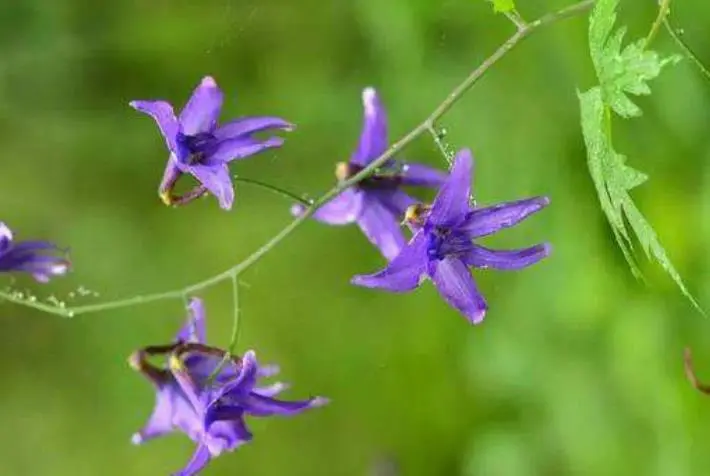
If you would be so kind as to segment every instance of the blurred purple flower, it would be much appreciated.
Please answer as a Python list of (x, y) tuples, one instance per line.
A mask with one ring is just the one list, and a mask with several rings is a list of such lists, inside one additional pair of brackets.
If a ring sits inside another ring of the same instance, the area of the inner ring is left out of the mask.
[[(180, 115), (176, 118), (172, 105), (165, 101), (131, 101), (130, 106), (139, 111), (150, 115), (156, 122), (167, 144), (170, 154), (159, 190), (160, 197), (168, 205), (178, 205), (188, 203), (208, 191), (218, 198), (221, 208), (230, 210), (234, 200), (234, 191), (228, 168), (229, 162), (256, 154), (266, 149), (278, 147), (284, 143), (281, 137), (273, 137), (263, 140), (255, 138), (253, 134), (274, 129), (293, 130), (293, 125), (280, 118), (272, 117), (242, 117), (219, 126), (218, 121), (223, 101), (223, 94), (212, 77), (206, 76), (198, 85)], [(190, 173), (200, 184), (183, 196), (173, 196), (172, 191), (181, 174)]]
[[(370, 177), (347, 189), (319, 208), (312, 217), (330, 225), (345, 225), (355, 222), (367, 237), (381, 252), (389, 260), (393, 259), (407, 242), (400, 228), (401, 219), (408, 207), (417, 201), (399, 188), (403, 186), (438, 187), (446, 178), (446, 173), (417, 163), (401, 163), (391, 159), (387, 164)], [(386, 151), (388, 146), (386, 113), (375, 90), (367, 87), (362, 94), (364, 109), (364, 122), (358, 146), (350, 161), (338, 163), (336, 167), (336, 177), (341, 182), (350, 178), (362, 170)], [(294, 205), (291, 212), (295, 215), (300, 215), (304, 210), (303, 205)]]
[(44, 241), (29, 241), (14, 243), (12, 231), (4, 223), (0, 221), (0, 272), (11, 272), (16, 271), (30, 273), (37, 281), (45, 283), (53, 276), (65, 275), (71, 265), (64, 255), (56, 256), (60, 250), (55, 245)]
[(477, 288), (468, 267), (508, 270), (522, 269), (535, 263), (548, 255), (551, 249), (547, 243), (519, 250), (493, 250), (474, 243), (475, 239), (492, 234), (516, 224), (549, 204), (548, 197), (538, 197), (481, 208), (472, 208), (469, 204), (473, 160), (469, 150), (463, 149), (457, 155), (449, 179), (442, 185), (436, 198), (431, 206), (415, 205), (407, 211), (407, 219), (417, 231), (412, 239), (399, 255), (382, 270), (376, 274), (355, 276), (351, 282), (357, 285), (397, 292), (406, 292), (418, 287), (425, 278), (430, 278), (444, 299), (475, 324), (481, 322), (487, 309), (487, 304)]
[[(294, 415), (307, 409), (323, 405), (328, 401), (320, 397), (299, 401), (283, 401), (273, 398), (287, 386), (279, 382), (263, 387), (256, 387), (257, 378), (274, 376), (279, 370), (274, 366), (258, 366), (254, 351), (247, 351), (241, 359), (228, 361), (213, 375), (222, 362), (225, 352), (205, 345), (205, 316), (202, 300), (194, 299), (190, 302), (188, 322), (177, 336), (177, 342), (168, 345), (147, 347), (136, 352), (131, 356), (130, 363), (153, 383), (157, 390), (155, 407), (146, 425), (132, 437), (133, 444), (140, 444), (145, 441), (177, 430), (184, 433), (198, 445), (187, 467), (173, 474), (177, 476), (191, 476), (203, 469), (211, 459), (250, 441), (252, 436), (244, 421), (244, 416)], [(154, 366), (148, 360), (148, 356), (170, 355), (168, 369)]]

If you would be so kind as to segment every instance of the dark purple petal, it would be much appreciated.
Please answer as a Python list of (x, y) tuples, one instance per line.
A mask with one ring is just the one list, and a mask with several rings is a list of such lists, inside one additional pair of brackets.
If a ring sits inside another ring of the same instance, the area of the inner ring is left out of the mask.
[[(227, 418), (216, 421), (212, 421), (206, 417), (205, 422), (205, 426), (208, 430), (207, 441), (208, 446), (213, 457), (217, 456), (224, 451), (232, 451), (237, 447), (252, 440), (253, 436), (246, 426), (243, 417), (243, 409), (241, 409), (241, 413), (238, 417), (232, 414)], [(223, 416), (227, 416), (226, 412)]]
[(13, 239), (13, 235), (11, 229), (2, 222), (0, 222), (0, 254), (4, 252), (9, 248), (11, 244)]
[(502, 270), (516, 270), (524, 268), (536, 263), (550, 254), (550, 244), (540, 244), (528, 248), (513, 250), (497, 250), (489, 249), (479, 245), (475, 245), (463, 258), (467, 265), (479, 268), (490, 268)]
[(25, 242), (9, 248), (5, 253), (0, 254), (0, 271), (16, 271), (29, 273), (39, 282), (46, 283), (53, 276), (60, 276), (65, 274), (69, 270), (70, 264), (67, 260), (61, 257), (39, 254), (46, 250), (52, 250), (56, 249), (53, 245), (42, 242)]
[(408, 245), (403, 248), (399, 255), (392, 260), (384, 269), (377, 273), (369, 275), (358, 275), (352, 278), (351, 282), (356, 285), (372, 288), (382, 289), (394, 292), (405, 292), (416, 288), (420, 283), (422, 277), (426, 271), (428, 261), (427, 250), (429, 242), (428, 235), (422, 231), (414, 236)]
[(191, 459), (185, 468), (172, 474), (172, 476), (194, 476), (204, 469), (209, 462), (211, 458), (210, 452), (207, 446), (203, 444), (199, 444), (196, 449)]
[(178, 143), (177, 138), (180, 131), (180, 126), (171, 105), (164, 101), (148, 101), (136, 100), (129, 103), (132, 108), (149, 115), (155, 120), (166, 142), (168, 149), (174, 154), (179, 157), (183, 155), (182, 151), (183, 149)]
[(188, 318), (186, 323), (182, 329), (179, 332), (176, 338), (181, 341), (192, 342), (205, 343), (206, 339), (205, 314), (204, 304), (202, 300), (198, 298), (192, 298), (189, 303), (188, 308)]
[(379, 201), (383, 204), (394, 214), (399, 217), (403, 217), (406, 211), (411, 206), (418, 202), (402, 190), (395, 189), (393, 190), (368, 190), (368, 194), (372, 196), (376, 196)]
[(255, 416), (290, 415), (295, 415), (307, 409), (322, 406), (328, 403), (328, 400), (321, 397), (316, 397), (300, 401), (282, 401), (258, 394), (253, 393), (247, 397), (243, 407), (245, 412)]
[(400, 227), (398, 217), (384, 205), (374, 196), (365, 192), (361, 211), (357, 221), (358, 224), (371, 243), (375, 245), (388, 260), (394, 259), (405, 245), (406, 241)]
[[(338, 195), (318, 208), (313, 215), (313, 218), (324, 223), (335, 225), (343, 225), (352, 223), (357, 220), (363, 205), (363, 193), (353, 188), (348, 188)], [(302, 204), (296, 204), (291, 207), (291, 213), (295, 216), (299, 216), (304, 212), (305, 208)]]
[(180, 114), (179, 119), (183, 134), (193, 136), (199, 133), (210, 132), (216, 127), (223, 100), (223, 94), (212, 77), (206, 76), (196, 88), (188, 102)]
[(289, 131), (294, 129), (294, 125), (280, 118), (274, 117), (244, 117), (226, 123), (218, 127), (214, 132), (214, 136), (219, 140), (238, 138), (273, 129), (279, 129)]
[(254, 351), (246, 351), (240, 362), (240, 370), (238, 375), (233, 380), (226, 383), (220, 388), (213, 399), (212, 405), (219, 399), (227, 399), (230, 401), (246, 396), (254, 387), (258, 374), (258, 363)]
[(492, 234), (502, 229), (510, 227), (518, 223), (532, 214), (542, 209), (550, 203), (549, 198), (545, 197), (536, 197), (534, 198), (504, 203), (489, 207), (477, 209), (468, 213), (465, 220), (461, 225), (461, 229), (469, 234), (473, 238), (480, 237)]
[(401, 177), (402, 184), (410, 186), (439, 187), (445, 182), (448, 177), (448, 173), (430, 167), (425, 165), (414, 163), (406, 163), (402, 165)]
[(458, 310), (474, 324), (480, 323), (483, 319), (487, 309), (486, 302), (478, 290), (470, 272), (463, 261), (455, 257), (447, 257), (442, 260), (433, 262), (432, 280), (440, 293), (449, 304)]
[(224, 165), (219, 166), (191, 165), (188, 170), (200, 183), (206, 187), (208, 191), (216, 197), (219, 201), (221, 209), (230, 210), (233, 204), (234, 198), (234, 191), (228, 168)]
[(361, 166), (365, 166), (384, 152), (387, 148), (387, 120), (385, 111), (380, 101), (376, 90), (372, 88), (367, 88), (363, 90), (362, 97), (364, 108), (364, 114), (363, 125), (359, 142), (356, 152), (351, 158), (351, 162)]
[(283, 144), (284, 140), (279, 137), (273, 137), (266, 140), (260, 140), (246, 137), (244, 138), (228, 139), (219, 143), (214, 152), (201, 161), (202, 164), (209, 166), (216, 166), (228, 163), (233, 160), (241, 159), (261, 152), (267, 149), (279, 147)]
[(460, 222), (469, 210), (469, 198), (471, 194), (471, 181), (473, 165), (473, 159), (469, 149), (463, 149), (455, 156), (455, 161), (448, 178), (441, 187), (433, 203), (430, 216), (430, 220), (432, 224), (451, 226)]

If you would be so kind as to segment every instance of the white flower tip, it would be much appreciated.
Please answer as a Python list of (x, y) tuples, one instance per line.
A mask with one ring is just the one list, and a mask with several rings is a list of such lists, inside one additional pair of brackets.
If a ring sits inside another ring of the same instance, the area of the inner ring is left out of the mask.
[(368, 87), (363, 90), (362, 94), (362, 98), (365, 110), (365, 114), (368, 116), (373, 116), (377, 114), (377, 109), (376, 105), (377, 99), (377, 94), (376, 90), (372, 87)]
[(552, 247), (550, 243), (544, 243), (541, 245), (544, 256), (548, 256), (550, 255), (552, 251)]
[(468, 316), (469, 319), (471, 323), (475, 325), (483, 322), (487, 309), (485, 307), (480, 309), (479, 309), (474, 312)]
[(56, 263), (50, 267), (50, 270), (51, 274), (56, 275), (62, 275), (66, 274), (69, 269), (70, 265), (68, 262), (64, 261)]
[(331, 401), (327, 398), (323, 397), (315, 397), (312, 399), (311, 406), (314, 407), (320, 407), (325, 405), (329, 403)]
[(13, 237), (12, 231), (10, 229), (4, 222), (0, 222), (0, 239), (6, 240), (8, 241), (12, 241)]
[(202, 80), (200, 85), (203, 87), (211, 87), (209, 88), (217, 87), (217, 84), (215, 80), (212, 76), (205, 76)]
[(541, 196), (539, 200), (540, 206), (543, 207), (549, 205), (551, 201), (549, 197), (547, 196)]
[(131, 438), (131, 443), (135, 445), (139, 445), (143, 443), (144, 439), (140, 432), (136, 432), (138, 433), (134, 433)]

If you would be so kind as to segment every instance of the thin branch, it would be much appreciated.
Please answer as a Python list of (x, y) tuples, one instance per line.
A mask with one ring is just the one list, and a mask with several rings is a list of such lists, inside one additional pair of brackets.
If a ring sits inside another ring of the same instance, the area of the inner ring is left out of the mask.
[(307, 207), (311, 205), (311, 201), (305, 199), (297, 194), (268, 183), (258, 180), (236, 175), (233, 177), (234, 181), (253, 185), (264, 189), (294, 201), (298, 202)]
[(670, 11), (670, 4), (671, 0), (662, 0), (660, 4), (658, 13), (656, 18), (644, 42), (644, 48), (648, 47), (653, 40)]
[(698, 68), (705, 77), (710, 80), (710, 71), (688, 45), (680, 36), (679, 32), (676, 28), (672, 26), (667, 16), (663, 20), (663, 24), (667, 31), (684, 53), (687, 58), (691, 60)]
[(241, 274), (257, 262), (313, 215), (318, 208), (346, 189), (367, 178), (406, 146), (422, 135), (435, 129), (436, 123), (485, 73), (523, 40), (536, 31), (565, 19), (578, 15), (590, 9), (594, 4), (595, 0), (585, 0), (538, 19), (521, 27), (488, 58), (474, 70), (457, 86), (446, 97), (426, 119), (404, 136), (390, 146), (387, 150), (358, 173), (329, 190), (307, 207), (302, 213), (262, 246), (244, 260), (221, 273), (181, 289), (109, 302), (63, 309), (21, 299), (9, 293), (0, 292), (0, 298), (57, 315), (68, 317), (130, 306), (168, 299), (181, 298), (185, 295), (192, 294), (228, 279)]

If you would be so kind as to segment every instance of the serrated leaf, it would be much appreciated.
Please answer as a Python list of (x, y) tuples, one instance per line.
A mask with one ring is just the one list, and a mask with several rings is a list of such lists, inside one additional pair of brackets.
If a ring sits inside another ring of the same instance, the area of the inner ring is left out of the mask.
[(650, 95), (650, 88), (646, 83), (658, 76), (665, 65), (679, 61), (677, 56), (661, 59), (658, 53), (645, 49), (645, 40), (639, 40), (628, 45), (622, 49), (626, 29), (622, 27), (612, 33), (616, 17), (615, 11), (619, 0), (598, 0), (590, 17), (589, 32), (590, 52), (601, 88), (604, 103), (608, 105), (619, 115), (623, 117), (641, 116), (641, 110), (627, 95)]
[(582, 130), (587, 150), (588, 166), (604, 212), (612, 228), (615, 238), (635, 276), (640, 277), (641, 273), (633, 254), (633, 242), (629, 229), (641, 245), (647, 257), (656, 260), (670, 276), (682, 292), (702, 314), (703, 311), (688, 290), (660, 242), (656, 233), (636, 206), (630, 196), (629, 191), (645, 182), (648, 176), (626, 164), (626, 157), (614, 150), (610, 135), (610, 104), (605, 103), (603, 91), (600, 87), (595, 87), (584, 93), (578, 93), (580, 104)]
[(504, 13), (511, 12), (515, 9), (515, 5), (514, 0), (492, 0), (494, 12), (499, 13)]

